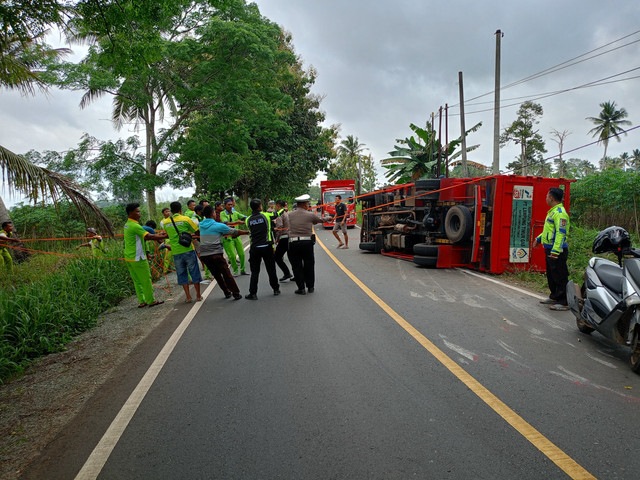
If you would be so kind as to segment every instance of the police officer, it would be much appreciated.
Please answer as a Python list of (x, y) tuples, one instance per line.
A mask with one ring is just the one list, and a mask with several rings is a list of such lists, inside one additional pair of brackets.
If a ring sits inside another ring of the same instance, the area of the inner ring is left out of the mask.
[(535, 240), (534, 247), (541, 243), (545, 249), (546, 269), (547, 278), (550, 291), (549, 298), (541, 301), (541, 303), (550, 305), (550, 309), (555, 311), (568, 310), (566, 291), (569, 274), (567, 266), (568, 250), (567, 235), (570, 223), (568, 214), (562, 202), (564, 194), (563, 190), (554, 187), (549, 189), (546, 199), (547, 204), (550, 208), (547, 214), (542, 233)]
[(305, 194), (295, 199), (297, 208), (288, 213), (289, 221), (289, 239), (288, 252), (293, 272), (294, 278), (298, 287), (295, 293), (301, 295), (314, 292), (315, 284), (315, 261), (313, 247), (315, 240), (313, 230), (313, 225), (325, 222), (328, 219), (317, 216), (309, 210), (309, 195)]
[(245, 222), (248, 227), (251, 237), (249, 265), (251, 273), (249, 293), (245, 298), (251, 300), (257, 300), (258, 282), (261, 264), (264, 259), (264, 261), (270, 284), (273, 290), (273, 295), (277, 295), (281, 294), (276, 271), (276, 265), (274, 259), (272, 220), (278, 216), (279, 212), (264, 212), (261, 199), (253, 199), (250, 203), (250, 207), (252, 211), (252, 215), (246, 218)]

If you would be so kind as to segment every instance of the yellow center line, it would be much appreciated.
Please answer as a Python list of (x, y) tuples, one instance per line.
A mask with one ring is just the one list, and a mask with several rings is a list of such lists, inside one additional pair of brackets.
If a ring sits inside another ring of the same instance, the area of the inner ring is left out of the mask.
[(467, 387), (525, 438), (568, 475), (573, 479), (579, 480), (596, 478), (543, 435), (474, 378), (388, 305), (351, 272), (332, 254), (322, 241), (318, 238), (318, 243), (343, 272), (383, 310)]

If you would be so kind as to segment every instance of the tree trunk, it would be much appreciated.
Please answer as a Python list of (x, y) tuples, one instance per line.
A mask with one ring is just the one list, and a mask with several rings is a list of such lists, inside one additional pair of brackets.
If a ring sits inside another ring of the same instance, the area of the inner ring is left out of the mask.
[(10, 215), (8, 209), (7, 209), (5, 204), (3, 201), (1, 195), (0, 197), (0, 224), (6, 221), (11, 221)]

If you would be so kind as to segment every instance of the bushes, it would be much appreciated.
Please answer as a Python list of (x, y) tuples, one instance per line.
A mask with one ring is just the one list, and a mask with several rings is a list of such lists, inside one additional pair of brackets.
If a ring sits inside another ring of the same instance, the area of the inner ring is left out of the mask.
[[(124, 262), (115, 260), (101, 260), (83, 258), (69, 261), (64, 265), (58, 265), (58, 270), (43, 277), (46, 270), (41, 270), (41, 278), (33, 283), (12, 287), (6, 287), (0, 291), (0, 382), (19, 372), (33, 359), (41, 355), (58, 351), (74, 336), (94, 326), (98, 315), (122, 299), (131, 295), (134, 289)], [(122, 257), (122, 246), (113, 246), (109, 252), (114, 257)], [(34, 269), (30, 261), (15, 269)]]
[(611, 225), (619, 225), (631, 232), (640, 234), (638, 211), (640, 207), (640, 175), (634, 172), (617, 169), (607, 169), (579, 180), (571, 185), (571, 201), (570, 210), (572, 223), (600, 230)]

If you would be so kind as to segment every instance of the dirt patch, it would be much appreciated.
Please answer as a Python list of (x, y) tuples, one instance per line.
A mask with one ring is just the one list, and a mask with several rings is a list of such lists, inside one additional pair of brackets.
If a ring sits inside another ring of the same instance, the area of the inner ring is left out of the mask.
[[(137, 308), (137, 299), (133, 296), (101, 315), (95, 328), (79, 336), (68, 344), (65, 351), (41, 358), (28, 368), (23, 376), (0, 387), (0, 477), (6, 480), (17, 479), (51, 441), (57, 437), (68, 422), (74, 418), (96, 391), (116, 370), (137, 345), (167, 317), (184, 296), (181, 288), (178, 292), (174, 274), (168, 278), (173, 290), (172, 295), (161, 289), (156, 290), (156, 299), (165, 300), (164, 304), (150, 308)], [(156, 285), (166, 288), (166, 279)]]

